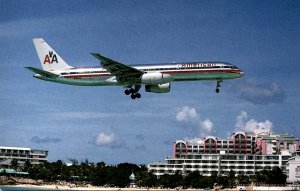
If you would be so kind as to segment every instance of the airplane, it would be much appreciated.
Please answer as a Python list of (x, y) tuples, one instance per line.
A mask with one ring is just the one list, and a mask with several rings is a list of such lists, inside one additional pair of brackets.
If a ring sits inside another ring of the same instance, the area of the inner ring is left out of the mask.
[(33, 42), (43, 69), (31, 67), (24, 67), (27, 69), (35, 73), (33, 77), (43, 80), (53, 82), (72, 85), (85, 86), (123, 86), (125, 89), (125, 94), (130, 96), (132, 99), (141, 98), (141, 94), (139, 92), (142, 86), (145, 86), (145, 91), (155, 93), (166, 93), (170, 92), (171, 86), (171, 82), (205, 80), (212, 80), (216, 81), (216, 93), (219, 93), (220, 84), (225, 80), (239, 78), (243, 76), (244, 72), (234, 65), (224, 62), (192, 62), (139, 65), (126, 65), (119, 62), (103, 56), (98, 53), (90, 53), (99, 60), (102, 67), (73, 67), (67, 64), (57, 52), (53, 49), (41, 38), (34, 38)]

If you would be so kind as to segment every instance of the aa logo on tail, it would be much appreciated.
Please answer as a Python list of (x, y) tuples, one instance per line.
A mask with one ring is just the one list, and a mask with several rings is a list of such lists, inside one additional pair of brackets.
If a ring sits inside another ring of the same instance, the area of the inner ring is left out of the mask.
[(54, 62), (58, 63), (57, 57), (56, 54), (53, 54), (53, 51), (49, 51), (49, 55), (47, 54), (44, 59), (44, 64), (49, 63), (47, 64), (52, 64)]

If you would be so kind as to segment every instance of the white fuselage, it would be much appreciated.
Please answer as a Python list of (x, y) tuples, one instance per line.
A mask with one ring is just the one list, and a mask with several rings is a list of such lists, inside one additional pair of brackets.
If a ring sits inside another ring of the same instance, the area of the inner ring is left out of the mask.
[[(172, 79), (169, 81), (183, 81), (206, 80), (222, 80), (238, 78), (243, 76), (244, 72), (239, 69), (235, 66), (227, 63), (221, 62), (187, 62), (189, 63), (166, 64), (135, 65), (130, 66), (144, 72), (145, 74), (154, 73), (159, 73), (171, 76)], [(94, 86), (117, 85), (133, 85), (131, 84), (124, 84), (118, 83), (117, 78), (105, 69), (101, 67), (91, 67), (89, 68), (72, 68), (67, 70), (59, 71), (50, 71), (53, 73), (59, 75), (59, 77), (54, 79), (52, 78), (48, 78), (42, 75), (36, 74), (35, 77), (41, 79), (54, 82), (73, 85), (88, 86)], [(147, 84), (142, 82), (141, 80), (140, 85)]]

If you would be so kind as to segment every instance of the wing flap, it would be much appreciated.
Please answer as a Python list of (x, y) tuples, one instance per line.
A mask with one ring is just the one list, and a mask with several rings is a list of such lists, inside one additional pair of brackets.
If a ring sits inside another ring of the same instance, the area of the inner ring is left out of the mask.
[(93, 56), (99, 60), (100, 60), (100, 64), (106, 69), (113, 75), (116, 76), (117, 80), (118, 81), (122, 83), (134, 83), (140, 80), (140, 78), (143, 73), (143, 71), (141, 71), (132, 67), (129, 66), (113, 60), (109, 58), (103, 56), (97, 53), (91, 53)]

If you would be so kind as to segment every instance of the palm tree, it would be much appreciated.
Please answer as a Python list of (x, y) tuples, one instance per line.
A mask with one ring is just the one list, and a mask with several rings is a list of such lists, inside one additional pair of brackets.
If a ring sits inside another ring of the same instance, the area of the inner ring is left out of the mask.
[(16, 159), (12, 159), (11, 163), (10, 164), (10, 168), (14, 169), (15, 170), (19, 169), (18, 168), (18, 161)]

